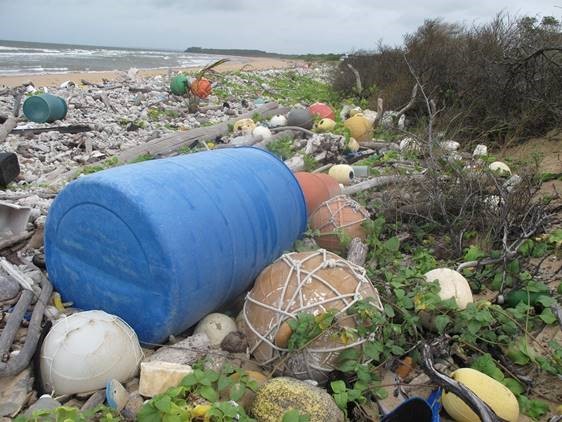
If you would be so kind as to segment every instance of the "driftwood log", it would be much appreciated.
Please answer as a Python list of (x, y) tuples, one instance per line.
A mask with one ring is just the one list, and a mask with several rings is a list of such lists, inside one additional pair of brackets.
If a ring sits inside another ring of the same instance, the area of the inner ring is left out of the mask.
[(62, 133), (67, 133), (74, 134), (78, 133), (87, 132), (93, 130), (91, 126), (85, 125), (69, 125), (65, 126), (58, 126), (43, 128), (16, 128), (11, 131), (11, 133), (16, 134), (37, 134), (45, 132), (56, 131)]
[(374, 128), (375, 127), (379, 126), (379, 125), (382, 120), (384, 113), (384, 102), (382, 98), (378, 98), (377, 101), (377, 115), (373, 123)]
[(361, 142), (361, 146), (364, 147), (376, 150), (386, 149), (399, 151), (400, 149), (399, 145), (395, 143), (383, 141), (363, 141), (365, 142)]
[(17, 124), (17, 118), (14, 116), (10, 116), (4, 123), (0, 128), (0, 142), (6, 141), (5, 140), (9, 133), (13, 131)]
[(11, 247), (32, 237), (33, 233), (34, 232), (27, 232), (27, 231), (22, 233), (10, 236), (6, 238), (3, 238), (0, 242), (0, 251)]
[(418, 175), (404, 176), (399, 175), (381, 176), (375, 177), (351, 186), (345, 187), (342, 192), (344, 194), (349, 195), (361, 192), (370, 189), (377, 187), (385, 186), (393, 183), (406, 182), (411, 182), (418, 181), (424, 178), (423, 175), (417, 174)]
[[(307, 135), (308, 135), (312, 136), (316, 134), (310, 130), (301, 127), (293, 126), (282, 126), (284, 127), (280, 127), (272, 128), (271, 131), (273, 132), (277, 132), (284, 131), (288, 130), (299, 131)], [(280, 114), (282, 113), (277, 113)]]
[[(263, 117), (270, 117), (276, 114), (283, 114), (288, 112), (288, 108), (279, 106), (276, 102), (270, 102), (256, 109), (228, 120), (212, 126), (196, 128), (191, 130), (179, 132), (165, 136), (150, 140), (142, 144), (121, 152), (115, 156), (120, 163), (127, 163), (133, 161), (139, 157), (144, 155), (161, 156), (167, 156), (171, 155), (181, 147), (191, 147), (198, 142), (203, 142), (213, 140), (228, 133), (229, 129), (229, 125), (235, 123), (238, 119), (251, 118), (256, 112)], [(76, 170), (74, 169), (58, 176), (50, 182), (54, 185), (69, 180), (76, 174)], [(102, 160), (90, 164), (95, 165), (100, 164), (104, 161)]]
[(328, 163), (312, 171), (312, 173), (320, 173), (330, 169), (331, 167), (335, 165), (336, 164)]
[(53, 290), (51, 283), (43, 276), (41, 279), (41, 292), (35, 305), (32, 313), (23, 347), (17, 355), (4, 361), (6, 356), (9, 355), (9, 351), (24, 316), (33, 299), (34, 293), (28, 289), (24, 291), (14, 309), (8, 319), (0, 337), (0, 366), (0, 377), (16, 375), (28, 366), (36, 350), (41, 333), (41, 324), (43, 317), (44, 311), (47, 306)]
[(133, 92), (147, 93), (155, 91), (160, 91), (162, 90), (158, 90), (148, 87), (129, 87), (129, 91), (135, 93)]
[(165, 156), (184, 146), (190, 147), (200, 140), (204, 141), (213, 140), (217, 137), (225, 135), (229, 129), (229, 125), (240, 119), (247, 118), (251, 118), (253, 114), (258, 113), (264, 117), (268, 117), (285, 112), (286, 108), (280, 107), (276, 102), (271, 102), (252, 111), (241, 115), (229, 120), (212, 126), (194, 129), (183, 132), (176, 133), (155, 139), (151, 141), (124, 151), (116, 155), (120, 162), (129, 162), (142, 155), (158, 155)]
[(367, 258), (368, 248), (366, 244), (362, 242), (360, 238), (353, 238), (350, 244), (347, 257), (347, 260), (359, 266), (363, 267)]
[(17, 123), (17, 119), (19, 115), (20, 106), (22, 97), (24, 92), (17, 92), (14, 97), (14, 101), (13, 114), (6, 119), (2, 126), (0, 126), (0, 142), (5, 141), (9, 133), (16, 127)]
[(351, 63), (347, 63), (348, 68), (351, 70), (354, 75), (356, 84), (356, 91), (358, 95), (361, 95), (363, 90), (362, 82), (361, 80), (360, 73), (353, 67)]

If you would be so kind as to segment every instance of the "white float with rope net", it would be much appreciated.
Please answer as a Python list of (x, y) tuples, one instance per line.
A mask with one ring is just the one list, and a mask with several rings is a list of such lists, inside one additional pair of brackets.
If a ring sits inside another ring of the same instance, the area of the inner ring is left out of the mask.
[[(320, 382), (326, 381), (327, 374), (336, 368), (338, 354), (344, 350), (361, 346), (368, 338), (358, 337), (350, 341), (345, 341), (338, 337), (343, 327), (352, 330), (356, 327), (356, 320), (346, 312), (360, 300), (370, 298), (373, 305), (382, 312), (382, 305), (377, 291), (366, 277), (364, 269), (328, 251), (322, 249), (317, 251), (285, 254), (261, 273), (252, 289), (247, 295), (243, 310), (243, 326), (249, 341), (250, 352), (257, 361), (265, 365), (275, 365), (283, 357), (283, 363), (279, 368), (279, 372), (301, 379), (314, 379)], [(336, 324), (325, 331), (301, 350), (290, 352), (287, 345), (291, 330), (286, 321), (296, 318), (299, 313), (309, 313), (317, 316), (334, 309)]]

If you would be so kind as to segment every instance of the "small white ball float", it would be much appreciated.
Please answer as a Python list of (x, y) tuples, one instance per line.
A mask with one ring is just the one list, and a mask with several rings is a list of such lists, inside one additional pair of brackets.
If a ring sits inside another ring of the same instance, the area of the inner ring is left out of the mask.
[(268, 128), (264, 126), (258, 126), (252, 131), (252, 135), (257, 138), (257, 137), (261, 137), (262, 140), (266, 140), (270, 138), (271, 138), (272, 134), (271, 130)]
[(209, 339), (211, 345), (218, 346), (229, 333), (237, 331), (237, 327), (235, 321), (228, 316), (220, 313), (211, 313), (202, 319), (197, 325), (194, 331), (194, 334), (205, 333)]
[(499, 161), (494, 161), (496, 162), (493, 162), (489, 165), (489, 169), (493, 172), (501, 176), (506, 175), (511, 175), (511, 171), (508, 165), (503, 162)]
[(275, 115), (269, 120), (270, 127), (280, 127), (287, 126), (287, 119), (284, 115), (278, 114), (279, 115)]

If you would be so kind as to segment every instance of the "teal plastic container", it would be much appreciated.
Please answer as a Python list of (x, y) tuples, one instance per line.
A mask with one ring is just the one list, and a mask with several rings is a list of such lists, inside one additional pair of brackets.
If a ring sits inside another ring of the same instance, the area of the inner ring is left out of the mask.
[(23, 107), (23, 111), (26, 117), (31, 121), (38, 123), (50, 123), (57, 120), (61, 120), (66, 116), (68, 108), (66, 102), (63, 98), (53, 95), (47, 93), (47, 94), (36, 95), (28, 97), (24, 103)]
[(173, 94), (178, 95), (183, 95), (187, 92), (187, 88), (188, 82), (186, 75), (181, 74), (171, 78), (170, 85), (170, 89)]
[(59, 194), (49, 210), (45, 232), (46, 263), (50, 280), (65, 300), (84, 310), (99, 309), (119, 316), (131, 325), (144, 343), (156, 343), (166, 340), (170, 334), (178, 334), (246, 291), (263, 269), (290, 248), (306, 229), (307, 215), (303, 193), (295, 177), (285, 164), (270, 153), (254, 148), (229, 148), (149, 161), (115, 168), (80, 178), (66, 186)]

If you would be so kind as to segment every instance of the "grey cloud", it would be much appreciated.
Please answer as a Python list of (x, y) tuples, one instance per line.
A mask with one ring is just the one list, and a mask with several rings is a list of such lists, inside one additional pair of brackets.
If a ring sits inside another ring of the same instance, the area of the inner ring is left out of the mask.
[(101, 0), (86, 2), (82, 0), (0, 0), (2, 11), (0, 18), (0, 39), (16, 39), (32, 41), (61, 42), (121, 46), (180, 49), (193, 45), (220, 48), (251, 48), (288, 53), (325, 52), (340, 52), (373, 48), (380, 39), (389, 44), (401, 43), (404, 34), (413, 32), (427, 18), (442, 18), (447, 21), (461, 21), (469, 24), (489, 20), (502, 9), (512, 13), (553, 15), (560, 16), (562, 12), (551, 0), (511, 0), (494, 1), (484, 0), (461, 1), (437, 0), (412, 2), (408, 0), (274, 0)]

